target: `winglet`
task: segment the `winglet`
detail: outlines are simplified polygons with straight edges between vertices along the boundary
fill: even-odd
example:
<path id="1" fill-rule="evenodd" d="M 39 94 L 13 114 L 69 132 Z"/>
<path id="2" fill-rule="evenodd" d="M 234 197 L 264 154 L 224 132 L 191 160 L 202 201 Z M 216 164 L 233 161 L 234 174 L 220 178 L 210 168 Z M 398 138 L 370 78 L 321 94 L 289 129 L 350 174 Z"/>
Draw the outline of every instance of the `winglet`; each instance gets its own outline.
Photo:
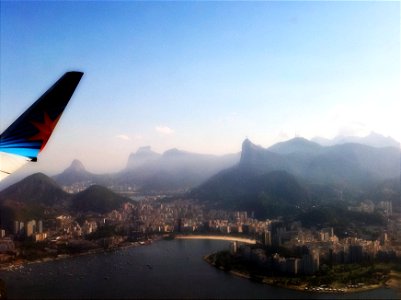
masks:
<path id="1" fill-rule="evenodd" d="M 83 75 L 83 72 L 72 71 L 74 72 L 67 72 L 34 103 L 13 123 L 0 135 L 0 152 L 13 155 L 24 157 L 28 160 L 36 161 L 38 153 L 43 150 L 64 110 L 73 94 Z"/>

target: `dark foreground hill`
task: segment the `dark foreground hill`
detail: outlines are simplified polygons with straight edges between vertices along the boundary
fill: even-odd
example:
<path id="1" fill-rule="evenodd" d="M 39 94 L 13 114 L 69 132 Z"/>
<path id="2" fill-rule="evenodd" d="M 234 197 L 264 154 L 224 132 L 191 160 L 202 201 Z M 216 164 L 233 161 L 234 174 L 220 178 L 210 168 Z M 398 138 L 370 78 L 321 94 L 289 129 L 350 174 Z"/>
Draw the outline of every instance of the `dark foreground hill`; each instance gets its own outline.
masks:
<path id="1" fill-rule="evenodd" d="M 44 174 L 42 173 L 36 173 L 29 176 L 24 179 L 0 192 L 0 203 L 7 202 L 15 202 L 27 204 L 41 204 L 50 206 L 63 204 L 66 200 L 70 199 L 70 195 L 63 191 L 56 182 Z"/>
<path id="2" fill-rule="evenodd" d="M 239 210 L 253 211 L 258 218 L 263 218 L 298 213 L 309 207 L 310 203 L 309 196 L 305 188 L 302 187 L 294 176 L 284 171 L 274 171 L 264 174 L 256 174 L 250 170 L 235 167 L 220 173 L 212 178 L 200 187 L 192 192 L 193 196 L 203 201 L 212 207 Z"/>
<path id="3" fill-rule="evenodd" d="M 130 202 L 130 199 L 122 197 L 106 188 L 99 186 L 91 186 L 86 190 L 75 195 L 64 192 L 54 180 L 41 173 L 36 173 L 28 177 L 0 192 L 0 207 L 1 225 L 12 231 L 14 220 L 27 221 L 33 219 L 51 218 L 60 214 L 93 212 L 100 213 L 106 213 L 118 208 L 125 202 Z"/>
<path id="4" fill-rule="evenodd" d="M 1 225 L 10 230 L 12 230 L 12 225 L 15 220 L 27 221 L 33 219 L 40 219 L 45 217 L 45 210 L 49 216 L 49 214 L 54 214 L 61 213 L 68 209 L 69 203 L 71 199 L 72 195 L 65 192 L 57 185 L 57 183 L 47 176 L 41 173 L 37 173 L 32 175 L 31 175 L 0 192 Z"/>
<path id="5" fill-rule="evenodd" d="M 79 212 L 94 212 L 103 214 L 111 211 L 119 209 L 123 203 L 132 201 L 129 199 L 121 196 L 111 191 L 104 187 L 97 185 L 93 185 L 87 189 L 75 195 L 72 200 L 71 207 L 74 211 Z"/>

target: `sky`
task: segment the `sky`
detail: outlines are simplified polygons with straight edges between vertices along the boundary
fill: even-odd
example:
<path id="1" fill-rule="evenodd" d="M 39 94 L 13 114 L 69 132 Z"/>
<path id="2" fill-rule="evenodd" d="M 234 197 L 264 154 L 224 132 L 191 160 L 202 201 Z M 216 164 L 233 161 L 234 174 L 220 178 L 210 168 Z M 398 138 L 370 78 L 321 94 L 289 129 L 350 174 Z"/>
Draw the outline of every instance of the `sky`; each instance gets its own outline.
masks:
<path id="1" fill-rule="evenodd" d="M 373 131 L 401 141 L 400 44 L 400 2 L 295 1 L 237 2 L 203 2 L 63 1 L 1 1 L 0 19 L 0 130 L 4 130 L 66 71 L 77 70 L 85 74 L 48 144 L 36 163 L 26 170 L 59 173 L 75 159 L 81 160 L 88 170 L 96 173 L 117 172 L 125 167 L 129 154 L 146 145 L 160 153 L 172 148 L 193 152 L 218 155 L 241 152 L 241 142 L 247 137 L 253 142 L 264 147 L 298 136 L 310 139 L 315 136 L 333 138 L 339 134 L 363 136 Z"/>

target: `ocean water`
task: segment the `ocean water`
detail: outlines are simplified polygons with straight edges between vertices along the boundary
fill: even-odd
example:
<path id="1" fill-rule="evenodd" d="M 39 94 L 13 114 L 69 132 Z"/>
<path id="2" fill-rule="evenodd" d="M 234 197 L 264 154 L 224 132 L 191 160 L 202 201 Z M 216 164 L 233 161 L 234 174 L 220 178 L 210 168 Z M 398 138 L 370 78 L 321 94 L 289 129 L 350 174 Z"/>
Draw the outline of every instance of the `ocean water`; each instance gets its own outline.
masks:
<path id="1" fill-rule="evenodd" d="M 394 290 L 384 288 L 361 293 L 343 294 L 338 295 L 305 293 L 256 283 L 246 279 L 237 277 L 213 267 L 203 260 L 203 256 L 229 247 L 229 243 L 225 241 L 205 240 L 162 240 L 147 246 L 141 246 L 112 252 L 89 255 L 42 263 L 30 264 L 17 271 L 2 271 L 0 277 L 5 281 L 9 299 L 37 299 L 55 298 L 59 299 L 90 298 L 131 298 L 181 298 L 220 298 L 255 299 L 260 298 L 269 299 L 334 299 L 397 299 L 397 295 Z"/>

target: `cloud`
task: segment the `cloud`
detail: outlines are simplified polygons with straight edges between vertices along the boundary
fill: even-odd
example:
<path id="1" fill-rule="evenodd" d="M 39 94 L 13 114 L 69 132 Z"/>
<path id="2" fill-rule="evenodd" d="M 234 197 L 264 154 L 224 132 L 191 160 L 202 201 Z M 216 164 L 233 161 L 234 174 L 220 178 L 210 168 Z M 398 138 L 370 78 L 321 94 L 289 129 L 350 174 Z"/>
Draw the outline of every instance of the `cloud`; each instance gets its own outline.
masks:
<path id="1" fill-rule="evenodd" d="M 129 141 L 132 139 L 130 137 L 124 134 L 118 134 L 120 135 L 116 135 L 115 137 L 123 140 Z"/>
<path id="2" fill-rule="evenodd" d="M 156 126 L 155 129 L 158 133 L 166 135 L 170 135 L 174 134 L 174 130 L 166 126 Z"/>

